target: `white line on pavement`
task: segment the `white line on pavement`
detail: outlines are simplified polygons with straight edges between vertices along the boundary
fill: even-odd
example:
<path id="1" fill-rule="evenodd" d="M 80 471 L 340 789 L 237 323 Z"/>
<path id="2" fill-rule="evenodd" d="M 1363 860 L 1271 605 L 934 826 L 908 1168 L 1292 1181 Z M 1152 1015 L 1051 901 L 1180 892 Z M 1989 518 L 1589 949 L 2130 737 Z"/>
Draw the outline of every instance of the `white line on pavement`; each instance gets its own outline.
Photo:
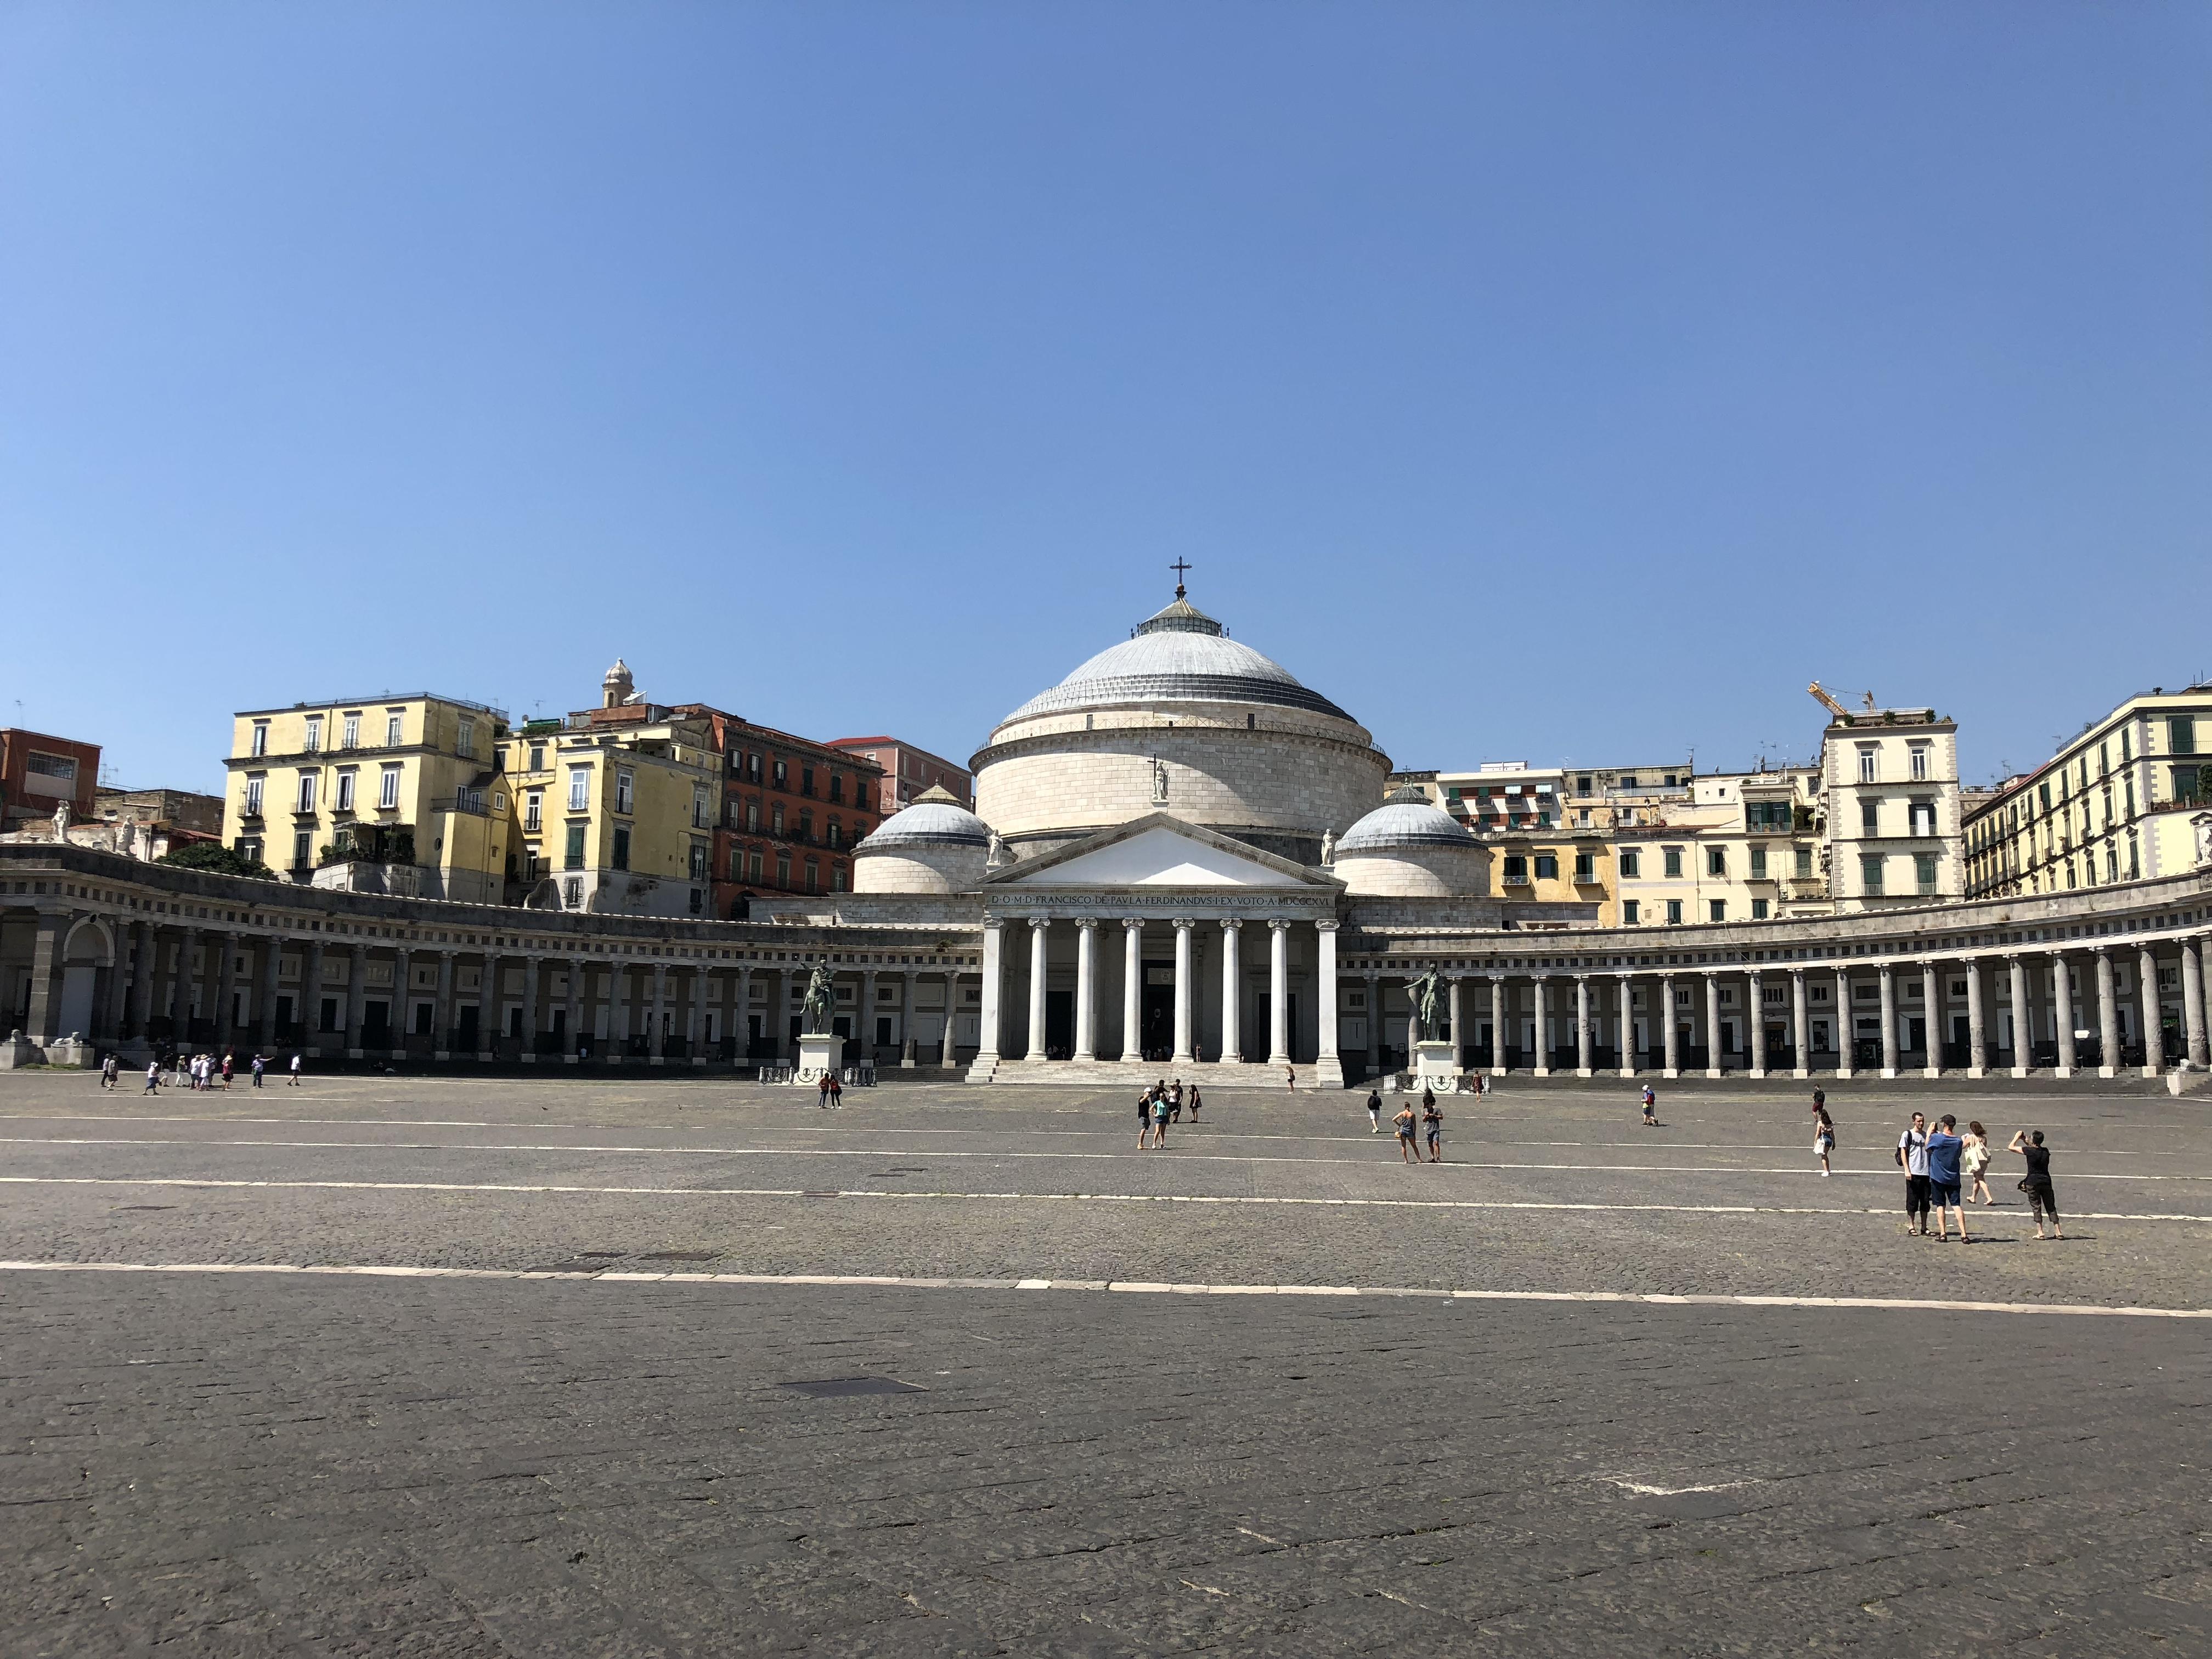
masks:
<path id="1" fill-rule="evenodd" d="M 2108 1316 L 2192 1320 L 2212 1319 L 2212 1309 L 2175 1309 L 2110 1304 L 2011 1303 L 1929 1299 L 1759 1295 L 1431 1289 L 1419 1287 L 1295 1285 L 1245 1285 L 1048 1279 L 971 1279 L 883 1275 L 769 1274 L 629 1272 L 579 1273 L 520 1269 L 437 1267 L 376 1264 L 276 1264 L 0 1261 L 0 1272 L 250 1274 L 681 1285 L 745 1285 L 823 1287 L 889 1287 L 1027 1291 L 1066 1290 L 1173 1295 L 1237 1295 L 1433 1297 L 1443 1300 L 1989 1313 Z"/>
<path id="2" fill-rule="evenodd" d="M 445 1143 L 159 1137 L 0 1137 L 0 1145 L 75 1146 L 143 1146 L 304 1150 L 564 1153 L 616 1156 L 847 1158 L 878 1160 L 902 1154 L 896 1147 L 664 1146 L 565 1143 Z M 1666 1175 L 1688 1174 L 1806 1176 L 1815 1173 L 1806 1166 L 1604 1164 L 1451 1160 L 1441 1167 L 1461 1170 Z M 962 1151 L 937 1148 L 912 1154 L 942 1158 L 1071 1161 L 1118 1160 L 1135 1155 L 1128 1152 L 1082 1152 Z M 1389 1158 L 1291 1158 L 1264 1155 L 1178 1153 L 1175 1162 L 1372 1166 L 1389 1164 Z M 2062 1178 L 2069 1182 L 2102 1181 L 2212 1182 L 2212 1174 L 2110 1174 L 2067 1170 Z M 1839 1177 L 1882 1176 L 1893 1170 L 1836 1170 Z"/>
<path id="3" fill-rule="evenodd" d="M 336 1190 L 629 1196 L 823 1198 L 994 1202 L 1084 1202 L 1113 1204 L 1182 1204 L 1243 1206 L 1649 1212 L 1731 1215 L 1752 1214 L 1893 1217 L 1900 1212 L 1894 1206 L 1864 1207 L 1443 1200 L 1161 1194 L 975 1192 L 916 1189 L 826 1189 L 590 1186 L 556 1183 L 487 1183 L 253 1180 L 180 1177 L 51 1177 L 0 1176 L 0 1185 L 116 1186 L 220 1189 Z M 2212 1214 L 2071 1212 L 2075 1220 L 2212 1223 Z M 1972 1212 L 1977 1226 L 2002 1218 L 1978 1206 Z M 2027 1221 L 2029 1213 L 2023 1210 L 2004 1212 L 2002 1218 Z"/>

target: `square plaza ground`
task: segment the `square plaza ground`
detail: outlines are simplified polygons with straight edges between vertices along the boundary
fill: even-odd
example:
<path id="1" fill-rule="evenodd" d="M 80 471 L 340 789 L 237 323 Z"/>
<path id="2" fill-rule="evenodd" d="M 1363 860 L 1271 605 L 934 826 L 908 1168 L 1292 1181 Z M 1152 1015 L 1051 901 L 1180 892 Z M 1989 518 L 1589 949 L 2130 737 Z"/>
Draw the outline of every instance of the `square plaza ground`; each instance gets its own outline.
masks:
<path id="1" fill-rule="evenodd" d="M 1814 1173 L 1801 1092 L 1665 1089 L 1660 1131 L 1637 1127 L 1633 1085 L 1508 1090 L 1486 1103 L 1447 1101 L 1446 1164 L 1407 1168 L 1352 1095 L 1220 1094 L 1159 1153 L 1136 1151 L 1133 1093 L 886 1086 L 823 1114 L 811 1094 L 689 1079 L 543 1083 L 359 1077 L 149 1100 L 71 1076 L 0 1080 L 6 1526 L 16 1562 L 0 1611 L 22 1653 L 1044 1653 L 2011 1651 L 2058 1654 L 2204 1650 L 2203 1474 L 2187 1451 L 2207 1365 L 2212 1302 L 2212 1140 L 2203 1102 L 2118 1095 L 1887 1097 L 1873 1083 L 1830 1091 L 1844 1139 L 1835 1178 Z M 2037 1244 L 2006 1160 L 1966 1249 L 1905 1237 L 1889 1140 L 1913 1103 L 2050 1134 L 2069 1239 Z M 797 1389 L 859 1377 L 894 1394 Z"/>

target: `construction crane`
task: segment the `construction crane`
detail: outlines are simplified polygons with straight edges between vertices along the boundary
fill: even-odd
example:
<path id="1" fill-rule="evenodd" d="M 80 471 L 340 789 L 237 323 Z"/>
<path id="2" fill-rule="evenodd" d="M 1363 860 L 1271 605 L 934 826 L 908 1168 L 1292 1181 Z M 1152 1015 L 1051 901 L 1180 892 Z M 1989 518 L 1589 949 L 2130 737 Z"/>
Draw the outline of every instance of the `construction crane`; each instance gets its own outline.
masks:
<path id="1" fill-rule="evenodd" d="M 1824 689 L 1817 680 L 1808 685 L 1808 693 L 1838 719 L 1848 721 L 1850 718 L 1849 711 Z"/>

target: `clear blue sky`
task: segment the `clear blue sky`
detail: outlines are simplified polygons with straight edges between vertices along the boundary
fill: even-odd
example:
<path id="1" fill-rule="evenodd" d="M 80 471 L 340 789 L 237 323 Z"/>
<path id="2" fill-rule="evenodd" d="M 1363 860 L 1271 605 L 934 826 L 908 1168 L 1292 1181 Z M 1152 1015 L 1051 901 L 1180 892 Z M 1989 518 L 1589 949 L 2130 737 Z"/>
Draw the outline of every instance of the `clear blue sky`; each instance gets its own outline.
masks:
<path id="1" fill-rule="evenodd" d="M 2212 672 L 2205 549 L 2212 514 L 2212 12 L 2201 4 L 1869 3 L 470 5 L 10 4 L 0 35 L 0 719 L 103 742 L 122 781 L 215 787 L 232 709 L 423 687 L 545 713 L 586 705 L 617 653 L 655 700 L 702 700 L 819 737 L 889 730 L 963 759 L 1002 715 L 1166 600 L 1182 556 L 1198 603 L 1364 720 L 1401 766 L 1807 756 L 1821 721 L 1807 680 L 1954 714 L 1969 778 L 2027 763 L 2130 691 Z"/>

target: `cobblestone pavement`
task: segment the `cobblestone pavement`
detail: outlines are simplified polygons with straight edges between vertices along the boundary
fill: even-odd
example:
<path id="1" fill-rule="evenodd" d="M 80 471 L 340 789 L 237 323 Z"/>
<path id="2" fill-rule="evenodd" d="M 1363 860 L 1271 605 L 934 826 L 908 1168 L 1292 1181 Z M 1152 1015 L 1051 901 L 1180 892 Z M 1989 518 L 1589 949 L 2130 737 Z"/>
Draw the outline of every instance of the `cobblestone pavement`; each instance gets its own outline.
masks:
<path id="1" fill-rule="evenodd" d="M 2200 1415 L 2212 1386 L 2212 1320 L 2144 1315 L 2212 1309 L 2212 1108 L 2144 1097 L 1885 1098 L 1873 1085 L 1829 1091 L 1844 1140 L 1836 1178 L 1812 1172 L 1802 1096 L 1665 1089 L 1660 1131 L 1639 1129 L 1628 1084 L 1448 1103 L 1447 1164 L 1407 1168 L 1352 1096 L 1221 1095 L 1162 1152 L 1139 1152 L 1121 1096 L 889 1086 L 822 1114 L 808 1095 L 704 1082 L 339 1079 L 225 1094 L 103 1095 L 82 1078 L 0 1078 L 0 1258 L 10 1262 L 559 1271 L 549 1279 L 245 1273 L 0 1271 L 0 1527 L 17 1571 L 0 1583 L 9 1654 L 1432 1653 L 2212 1652 Z M 1984 1119 L 2000 1145 L 2028 1112 L 2052 1141 L 2069 1238 L 2039 1245 L 2002 1160 L 1970 1249 L 1905 1237 L 1887 1143 L 1912 1104 Z M 1457 1299 L 1386 1290 L 2060 1304 L 2112 1316 L 1924 1308 Z M 1013 1288 L 1018 1281 L 1362 1288 L 1359 1296 L 1142 1294 Z M 878 1275 L 982 1281 L 967 1287 L 731 1282 L 725 1275 Z M 902 1391 L 824 1394 L 789 1385 L 860 1377 Z"/>

